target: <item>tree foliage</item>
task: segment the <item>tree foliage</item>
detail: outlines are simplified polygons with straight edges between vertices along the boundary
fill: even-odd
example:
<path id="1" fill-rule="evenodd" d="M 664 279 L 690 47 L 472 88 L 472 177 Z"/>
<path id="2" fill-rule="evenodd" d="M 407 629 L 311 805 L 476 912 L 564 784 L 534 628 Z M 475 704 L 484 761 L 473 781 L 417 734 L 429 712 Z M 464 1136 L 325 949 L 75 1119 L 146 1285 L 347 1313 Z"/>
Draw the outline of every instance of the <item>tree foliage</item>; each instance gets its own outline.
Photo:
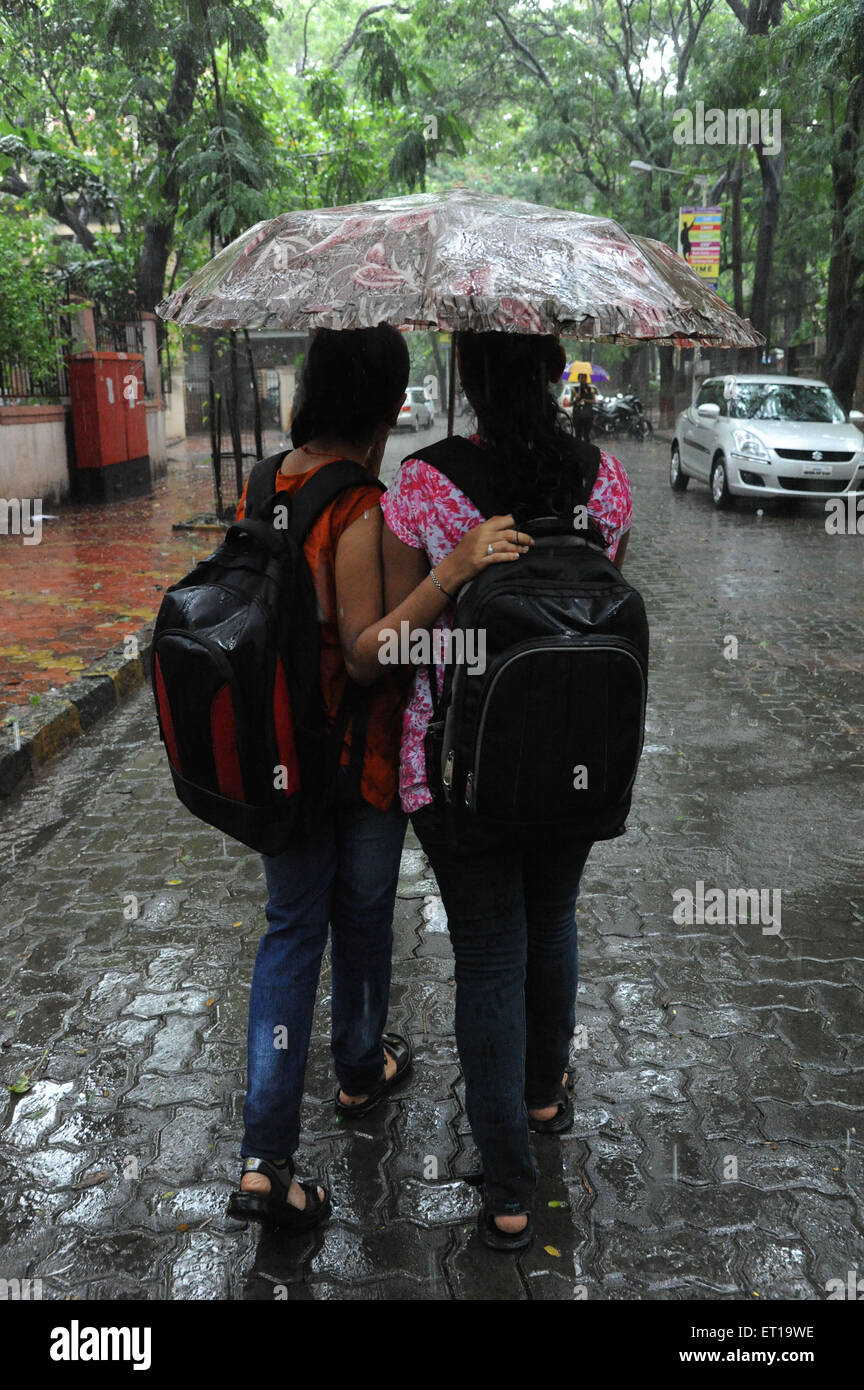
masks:
<path id="1" fill-rule="evenodd" d="M 788 344 L 827 326 L 848 397 L 849 357 L 855 355 L 864 250 L 864 193 L 860 176 L 864 0 L 575 0 L 302 0 L 0 0 L 0 202 L 13 200 L 67 235 L 55 258 L 100 293 L 130 288 L 144 308 L 250 223 L 292 207 L 327 205 L 460 183 L 605 215 L 676 245 L 678 205 L 697 200 L 692 175 L 708 175 L 708 193 L 726 208 L 720 290 L 776 342 Z M 706 107 L 776 109 L 782 116 L 782 148 L 676 144 L 674 112 L 702 101 Z M 655 167 L 650 175 L 634 173 L 632 159 Z"/>

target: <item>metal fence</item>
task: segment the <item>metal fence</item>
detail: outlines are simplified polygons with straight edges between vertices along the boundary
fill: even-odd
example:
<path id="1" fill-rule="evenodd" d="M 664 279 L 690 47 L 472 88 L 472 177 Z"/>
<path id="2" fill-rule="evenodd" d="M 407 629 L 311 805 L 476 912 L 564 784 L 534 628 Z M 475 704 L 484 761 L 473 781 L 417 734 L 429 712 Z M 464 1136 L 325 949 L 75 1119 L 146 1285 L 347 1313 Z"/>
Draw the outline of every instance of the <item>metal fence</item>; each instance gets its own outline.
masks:
<path id="1" fill-rule="evenodd" d="M 0 350 L 0 403 L 13 403 L 25 399 L 33 399 L 44 402 L 68 398 L 70 393 L 68 373 L 65 360 L 72 343 L 72 311 L 45 304 L 44 319 L 49 335 L 55 346 L 55 359 L 48 370 L 39 375 L 30 370 L 16 353 L 13 345 L 4 345 Z M 144 331 L 138 310 L 132 305 L 105 304 L 94 306 L 95 351 L 137 353 L 144 356 Z M 152 395 L 144 364 L 144 394 L 148 398 Z M 160 372 L 165 373 L 165 359 L 160 352 Z M 71 285 L 66 285 L 66 304 L 70 303 Z M 170 390 L 170 361 L 167 362 L 167 371 Z"/>
<path id="2" fill-rule="evenodd" d="M 95 337 L 95 348 L 97 352 L 135 353 L 144 355 L 144 335 L 142 322 L 136 308 L 123 306 L 122 311 L 112 305 L 107 307 L 96 305 L 93 310 Z M 148 381 L 145 359 L 144 366 L 144 394 L 147 399 L 151 397 L 151 385 Z"/>
<path id="3" fill-rule="evenodd" d="M 0 403 L 12 404 L 23 399 L 35 399 L 46 402 L 69 396 L 69 383 L 65 360 L 71 338 L 71 317 L 46 303 L 43 319 L 56 348 L 56 358 L 42 375 L 35 375 L 17 355 L 13 345 L 4 345 L 0 352 Z"/>

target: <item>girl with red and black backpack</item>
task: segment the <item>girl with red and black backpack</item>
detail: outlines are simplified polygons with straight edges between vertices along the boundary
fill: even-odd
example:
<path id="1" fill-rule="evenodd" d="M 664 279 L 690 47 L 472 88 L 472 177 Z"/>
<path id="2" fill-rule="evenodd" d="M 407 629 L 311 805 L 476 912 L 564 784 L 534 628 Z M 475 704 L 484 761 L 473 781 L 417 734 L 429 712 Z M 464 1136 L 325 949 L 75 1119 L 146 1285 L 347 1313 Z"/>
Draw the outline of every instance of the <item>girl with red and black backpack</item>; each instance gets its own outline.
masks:
<path id="1" fill-rule="evenodd" d="M 337 1080 L 335 1107 L 347 1119 L 368 1114 L 406 1074 L 412 1061 L 409 1040 L 386 1027 L 390 979 L 393 912 L 406 819 L 398 799 L 398 762 L 405 680 L 381 662 L 382 638 L 407 621 L 411 628 L 429 628 L 449 602 L 448 592 L 486 568 L 524 553 L 508 515 L 479 524 L 385 614 L 378 476 L 388 435 L 396 422 L 408 379 L 410 358 L 403 337 L 391 327 L 315 332 L 304 364 L 291 431 L 294 447 L 280 463 L 275 502 L 296 500 L 315 477 L 350 460 L 368 471 L 368 481 L 342 491 L 316 518 L 305 535 L 303 550 L 317 598 L 320 629 L 320 682 L 338 769 L 318 819 L 277 854 L 264 854 L 269 929 L 260 942 L 253 975 L 248 1024 L 248 1085 L 244 1110 L 243 1169 L 240 1190 L 231 1195 L 228 1214 L 302 1229 L 320 1222 L 329 1212 L 329 1196 L 317 1183 L 296 1181 L 293 1156 L 299 1144 L 301 1099 L 322 954 L 331 928 L 332 1049 Z M 343 728 L 346 690 L 354 694 Z M 245 515 L 245 490 L 237 515 Z"/>

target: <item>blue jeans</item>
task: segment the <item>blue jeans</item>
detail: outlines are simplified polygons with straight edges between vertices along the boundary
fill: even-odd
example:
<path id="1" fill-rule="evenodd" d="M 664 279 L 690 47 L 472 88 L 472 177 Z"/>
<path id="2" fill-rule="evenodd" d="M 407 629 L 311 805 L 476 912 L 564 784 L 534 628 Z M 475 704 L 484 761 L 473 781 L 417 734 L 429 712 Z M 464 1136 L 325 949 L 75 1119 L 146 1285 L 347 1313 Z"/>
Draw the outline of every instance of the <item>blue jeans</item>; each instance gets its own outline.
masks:
<path id="1" fill-rule="evenodd" d="M 592 843 L 580 842 L 565 850 L 555 848 L 527 851 L 492 849 L 465 854 L 451 848 L 441 810 L 430 805 L 413 814 L 412 823 L 438 880 L 454 952 L 456 989 L 455 1024 L 457 1046 L 464 1076 L 467 1116 L 482 1162 L 489 1210 L 499 1215 L 529 1211 L 538 1176 L 531 1149 L 527 1110 L 548 1107 L 560 1100 L 560 1083 L 569 1063 L 569 1047 L 574 1028 L 578 965 L 575 905 L 582 872 Z"/>
<path id="2" fill-rule="evenodd" d="M 385 813 L 365 802 L 334 805 L 322 829 L 278 856 L 263 856 L 269 897 L 266 909 L 269 929 L 260 941 L 253 974 L 248 1022 L 248 1081 L 241 1155 L 275 1159 L 293 1156 L 299 1144 L 300 1108 L 322 954 L 332 925 L 332 1049 L 337 1080 L 348 1095 L 364 1095 L 382 1078 L 385 1062 L 382 1040 L 388 1009 L 391 969 L 393 914 L 406 821 L 397 801 Z"/>

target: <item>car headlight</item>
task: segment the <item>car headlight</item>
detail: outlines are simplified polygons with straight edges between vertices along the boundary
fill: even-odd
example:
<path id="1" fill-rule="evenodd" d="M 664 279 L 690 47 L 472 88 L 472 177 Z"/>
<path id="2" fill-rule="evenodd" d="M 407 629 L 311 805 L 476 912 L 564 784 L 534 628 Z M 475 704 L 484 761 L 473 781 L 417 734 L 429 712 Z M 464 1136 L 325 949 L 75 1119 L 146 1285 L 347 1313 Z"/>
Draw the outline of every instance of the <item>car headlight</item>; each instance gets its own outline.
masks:
<path id="1" fill-rule="evenodd" d="M 736 452 L 747 457 L 770 462 L 770 454 L 764 443 L 754 434 L 747 430 L 734 430 L 733 435 Z"/>

